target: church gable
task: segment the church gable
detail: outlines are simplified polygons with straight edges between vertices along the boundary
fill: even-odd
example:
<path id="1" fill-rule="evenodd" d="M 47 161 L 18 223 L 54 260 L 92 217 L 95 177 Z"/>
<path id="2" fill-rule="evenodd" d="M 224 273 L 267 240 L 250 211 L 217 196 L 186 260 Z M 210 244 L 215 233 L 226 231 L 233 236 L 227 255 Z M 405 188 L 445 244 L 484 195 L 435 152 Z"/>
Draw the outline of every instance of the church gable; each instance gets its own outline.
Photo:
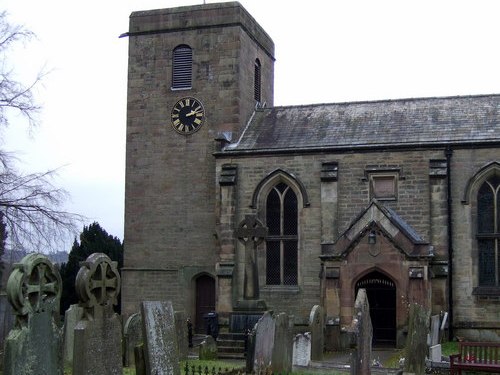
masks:
<path id="1" fill-rule="evenodd" d="M 369 243 L 371 242 L 376 243 L 378 236 L 382 235 L 384 238 L 378 239 L 378 241 L 386 239 L 407 258 L 415 258 L 432 256 L 432 247 L 418 235 L 416 231 L 392 210 L 384 206 L 374 199 L 366 209 L 357 217 L 346 231 L 340 235 L 338 239 L 333 246 L 333 251 L 332 255 L 339 257 L 346 257 L 353 248 L 364 239 Z M 376 247 L 370 247 L 371 251 L 376 251 Z M 379 254 L 371 254 L 375 256 Z"/>

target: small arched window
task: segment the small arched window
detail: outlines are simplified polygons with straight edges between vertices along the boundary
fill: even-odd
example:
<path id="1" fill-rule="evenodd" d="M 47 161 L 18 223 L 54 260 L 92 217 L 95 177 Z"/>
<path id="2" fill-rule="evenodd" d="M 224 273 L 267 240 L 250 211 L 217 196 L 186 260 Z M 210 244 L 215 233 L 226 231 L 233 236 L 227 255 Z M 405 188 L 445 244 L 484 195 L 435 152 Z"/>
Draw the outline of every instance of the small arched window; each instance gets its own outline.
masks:
<path id="1" fill-rule="evenodd" d="M 477 227 L 477 235 L 479 254 L 479 286 L 487 286 L 500 287 L 500 249 L 499 251 L 500 234 L 500 174 L 497 172 L 484 181 L 480 187 L 477 196 L 477 210 L 478 214 Z"/>
<path id="2" fill-rule="evenodd" d="M 192 87 L 192 50 L 189 46 L 185 45 L 178 45 L 173 51 L 172 74 L 172 89 L 188 89 Z"/>
<path id="3" fill-rule="evenodd" d="M 266 285 L 297 285 L 298 281 L 298 205 L 297 196 L 290 186 L 283 182 L 280 182 L 269 191 L 266 201 L 266 224 L 269 231 L 266 240 Z"/>
<path id="4" fill-rule="evenodd" d="M 254 74 L 254 98 L 259 104 L 261 101 L 261 64 L 259 59 L 255 59 Z"/>

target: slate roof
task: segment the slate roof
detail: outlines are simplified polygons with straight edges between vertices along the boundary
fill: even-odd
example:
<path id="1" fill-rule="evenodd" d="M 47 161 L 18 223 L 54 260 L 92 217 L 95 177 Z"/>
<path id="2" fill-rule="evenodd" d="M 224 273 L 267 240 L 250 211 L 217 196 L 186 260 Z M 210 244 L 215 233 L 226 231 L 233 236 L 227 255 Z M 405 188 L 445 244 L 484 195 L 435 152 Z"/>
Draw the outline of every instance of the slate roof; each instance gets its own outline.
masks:
<path id="1" fill-rule="evenodd" d="M 426 98 L 308 105 L 267 108 L 257 110 L 238 142 L 227 146 L 224 152 L 251 152 L 304 151 L 331 149 L 382 148 L 417 146 L 437 146 L 449 143 L 475 145 L 482 143 L 500 143 L 500 95 L 482 95 L 435 98 Z"/>

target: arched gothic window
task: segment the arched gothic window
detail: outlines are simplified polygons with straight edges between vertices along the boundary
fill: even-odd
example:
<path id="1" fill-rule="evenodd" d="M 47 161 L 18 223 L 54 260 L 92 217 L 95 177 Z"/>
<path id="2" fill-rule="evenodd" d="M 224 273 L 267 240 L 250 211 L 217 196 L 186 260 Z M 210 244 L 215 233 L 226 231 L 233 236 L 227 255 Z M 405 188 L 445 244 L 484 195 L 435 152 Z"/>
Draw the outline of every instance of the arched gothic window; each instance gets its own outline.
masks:
<path id="1" fill-rule="evenodd" d="M 285 182 L 279 182 L 269 191 L 266 201 L 266 224 L 269 231 L 266 240 L 266 285 L 297 285 L 298 281 L 298 202 L 296 193 Z"/>
<path id="2" fill-rule="evenodd" d="M 500 175 L 497 171 L 482 183 L 478 191 L 477 198 L 477 213 L 478 217 L 477 224 L 477 236 L 479 255 L 479 286 L 496 287 L 500 287 L 500 251 L 499 247 L 500 237 Z"/>
<path id="3" fill-rule="evenodd" d="M 254 100 L 260 103 L 261 101 L 261 64 L 259 59 L 255 59 L 254 74 Z"/>
<path id="4" fill-rule="evenodd" d="M 173 50 L 172 73 L 172 89 L 188 89 L 192 87 L 192 49 L 187 45 L 179 45 Z"/>

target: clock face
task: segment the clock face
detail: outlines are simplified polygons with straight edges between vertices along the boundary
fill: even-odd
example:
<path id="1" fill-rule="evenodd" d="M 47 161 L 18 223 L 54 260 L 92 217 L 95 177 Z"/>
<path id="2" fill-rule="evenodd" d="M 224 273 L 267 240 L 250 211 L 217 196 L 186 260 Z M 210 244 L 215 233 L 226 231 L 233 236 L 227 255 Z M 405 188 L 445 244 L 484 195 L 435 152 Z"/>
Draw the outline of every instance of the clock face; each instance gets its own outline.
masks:
<path id="1" fill-rule="evenodd" d="M 187 134 L 191 134 L 199 130 L 203 123 L 204 119 L 204 109 L 202 103 L 197 99 L 190 97 L 186 97 L 179 100 L 173 107 L 171 114 L 171 122 L 173 127 L 178 133 L 186 135 Z"/>

